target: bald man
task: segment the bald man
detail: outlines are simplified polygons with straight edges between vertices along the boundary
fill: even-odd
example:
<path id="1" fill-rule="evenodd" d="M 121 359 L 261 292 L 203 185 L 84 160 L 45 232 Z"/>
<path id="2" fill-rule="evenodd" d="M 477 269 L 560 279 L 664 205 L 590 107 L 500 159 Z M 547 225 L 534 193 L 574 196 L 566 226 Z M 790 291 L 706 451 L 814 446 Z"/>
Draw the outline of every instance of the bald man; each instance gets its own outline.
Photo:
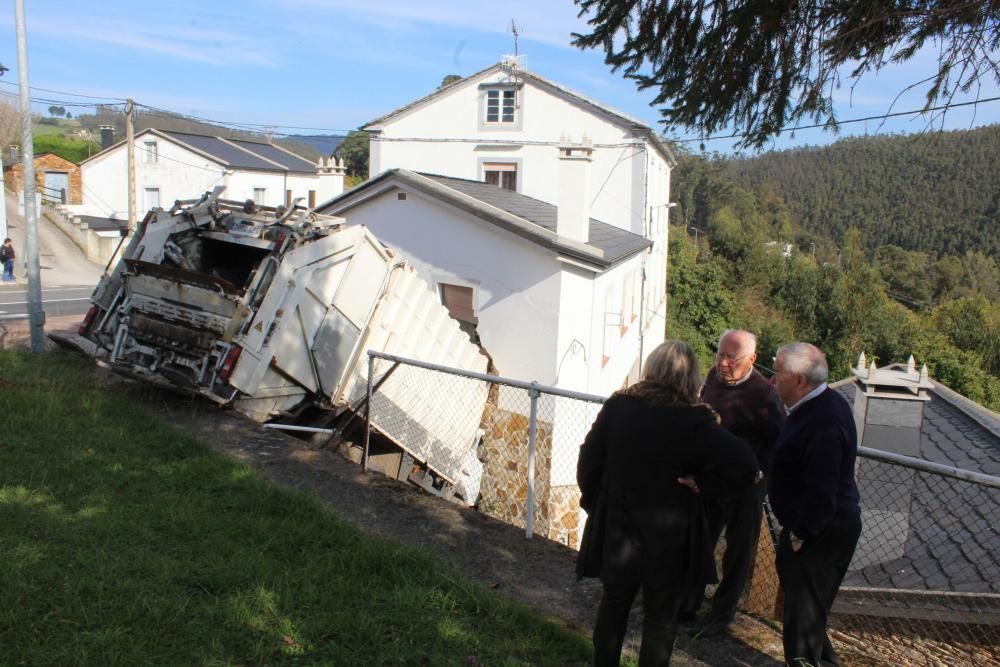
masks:
<path id="1" fill-rule="evenodd" d="M 778 348 L 772 381 L 789 414 L 772 456 L 769 495 L 771 506 L 782 527 L 776 554 L 776 567 L 784 593 L 783 624 L 783 642 L 786 665 L 840 666 L 827 633 L 827 619 L 840 585 L 852 559 L 861 531 L 860 504 L 854 473 L 857 445 L 857 434 L 852 408 L 838 392 L 827 387 L 828 366 L 823 352 L 809 343 L 792 343 Z"/>
<path id="2" fill-rule="evenodd" d="M 701 392 L 701 398 L 719 414 L 722 426 L 750 444 L 766 477 L 769 456 L 783 423 L 785 411 L 772 386 L 754 367 L 756 359 L 756 337 L 751 332 L 743 330 L 726 330 L 719 339 L 716 364 L 710 371 Z M 707 504 L 710 542 L 714 545 L 725 528 L 726 546 L 722 564 L 722 578 L 712 600 L 711 609 L 690 631 L 699 638 L 723 633 L 734 619 L 739 599 L 749 576 L 759 535 L 766 484 L 763 478 L 756 485 L 738 493 Z M 703 600 L 706 582 L 697 582 L 684 606 L 689 618 L 695 613 Z"/>

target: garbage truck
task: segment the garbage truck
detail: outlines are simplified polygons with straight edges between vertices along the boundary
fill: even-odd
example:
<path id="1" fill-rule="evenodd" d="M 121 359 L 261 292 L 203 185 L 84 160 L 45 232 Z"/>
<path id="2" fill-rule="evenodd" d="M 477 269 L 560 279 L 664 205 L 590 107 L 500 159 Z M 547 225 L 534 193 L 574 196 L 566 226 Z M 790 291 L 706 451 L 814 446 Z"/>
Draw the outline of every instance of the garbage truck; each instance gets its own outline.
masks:
<path id="1" fill-rule="evenodd" d="M 339 415 L 360 410 L 367 396 L 369 349 L 478 373 L 486 373 L 488 358 L 451 317 L 434 292 L 405 261 L 362 226 L 349 225 L 341 218 L 321 215 L 297 205 L 270 207 L 222 199 L 222 187 L 195 200 L 179 201 L 170 210 L 152 209 L 140 223 L 113 269 L 104 273 L 91 298 L 92 303 L 78 334 L 93 343 L 93 354 L 113 371 L 197 394 L 234 408 L 260 422 L 294 423 L 305 414 Z M 476 455 L 480 423 L 487 396 L 485 383 L 463 382 L 461 390 L 448 385 L 463 379 L 441 374 L 433 379 L 434 390 L 404 382 L 385 382 L 369 405 L 371 426 L 402 450 L 401 464 L 419 467 L 421 487 L 474 504 L 483 467 Z"/>

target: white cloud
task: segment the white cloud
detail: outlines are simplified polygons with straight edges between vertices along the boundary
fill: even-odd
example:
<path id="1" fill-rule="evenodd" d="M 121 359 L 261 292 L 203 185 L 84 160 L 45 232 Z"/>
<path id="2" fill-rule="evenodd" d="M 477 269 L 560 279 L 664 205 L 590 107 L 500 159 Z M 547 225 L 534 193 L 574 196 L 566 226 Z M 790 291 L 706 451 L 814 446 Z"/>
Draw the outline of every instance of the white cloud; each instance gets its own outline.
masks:
<path id="1" fill-rule="evenodd" d="M 260 47 L 260 43 L 230 32 L 211 29 L 189 28 L 174 32 L 161 30 L 147 23 L 108 22 L 74 21 L 46 21 L 36 22 L 32 27 L 32 33 L 80 41 L 80 48 L 96 43 L 201 63 L 219 65 L 233 64 L 272 67 L 276 65 Z"/>
<path id="2" fill-rule="evenodd" d="M 511 0 L 505 3 L 483 3 L 464 0 L 438 0 L 432 3 L 417 3 L 410 0 L 381 0 L 376 3 L 362 4 L 352 0 L 284 0 L 285 4 L 291 6 L 333 10 L 342 14 L 347 13 L 374 25 L 404 29 L 412 22 L 456 28 L 471 29 L 490 34 L 510 34 L 511 18 L 517 22 L 521 39 L 569 48 L 570 32 L 585 30 L 585 21 L 577 18 L 577 9 L 571 0 Z"/>

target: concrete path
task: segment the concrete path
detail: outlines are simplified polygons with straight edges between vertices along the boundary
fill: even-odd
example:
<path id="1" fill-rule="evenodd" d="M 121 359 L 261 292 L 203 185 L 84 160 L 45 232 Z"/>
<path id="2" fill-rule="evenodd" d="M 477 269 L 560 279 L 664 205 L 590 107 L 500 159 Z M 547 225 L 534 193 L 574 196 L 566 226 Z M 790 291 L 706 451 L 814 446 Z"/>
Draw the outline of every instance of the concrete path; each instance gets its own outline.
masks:
<path id="1" fill-rule="evenodd" d="M 38 236 L 40 260 L 40 271 L 43 294 L 46 288 L 80 286 L 95 287 L 102 274 L 104 267 L 89 260 L 70 238 L 44 216 L 43 210 L 38 212 Z M 26 227 L 24 217 L 18 213 L 18 201 L 11 193 L 6 193 L 8 236 L 13 240 L 15 249 L 18 255 L 15 265 L 15 275 L 17 286 L 22 288 L 26 285 L 25 255 L 24 248 Z"/>

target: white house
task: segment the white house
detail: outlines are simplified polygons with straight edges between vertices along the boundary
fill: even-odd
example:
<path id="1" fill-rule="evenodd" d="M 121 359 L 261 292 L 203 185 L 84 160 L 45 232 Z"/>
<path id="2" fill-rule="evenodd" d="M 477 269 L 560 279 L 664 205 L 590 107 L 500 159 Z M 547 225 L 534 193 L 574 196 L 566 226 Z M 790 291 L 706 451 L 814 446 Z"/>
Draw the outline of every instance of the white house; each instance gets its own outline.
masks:
<path id="1" fill-rule="evenodd" d="M 172 131 L 147 129 L 135 134 L 136 202 L 139 219 L 150 209 L 157 206 L 170 207 L 175 200 L 195 198 L 221 184 L 226 186 L 224 198 L 235 200 L 252 199 L 262 205 L 286 205 L 298 198 L 311 207 L 342 192 L 344 173 L 342 166 L 331 159 L 321 159 L 317 165 L 274 144 Z M 121 141 L 81 163 L 83 195 L 83 206 L 72 212 L 127 220 L 128 198 L 127 144 Z"/>
<path id="2" fill-rule="evenodd" d="M 557 214 L 600 222 L 600 230 L 618 229 L 649 243 L 628 260 L 601 265 L 560 252 L 556 264 L 546 263 L 548 279 L 522 284 L 537 251 L 495 242 L 495 228 L 484 238 L 481 226 L 473 233 L 480 245 L 459 245 L 451 241 L 465 236 L 444 230 L 426 214 L 417 225 L 410 219 L 379 218 L 353 205 L 364 194 L 340 196 L 325 209 L 369 226 L 376 235 L 409 257 L 427 263 L 431 283 L 471 287 L 472 308 L 479 321 L 478 332 L 501 374 L 596 393 L 609 393 L 637 374 L 640 358 L 664 338 L 669 176 L 675 158 L 650 126 L 526 70 L 513 58 L 502 61 L 362 126 L 370 135 L 370 174 L 399 169 L 488 183 L 496 190 L 516 191 L 537 205 L 548 206 L 553 222 Z M 555 231 L 554 221 L 549 231 L 568 243 L 589 243 L 584 234 Z M 576 354 L 586 359 L 586 368 L 568 371 Z M 500 298 L 495 292 L 502 285 L 511 286 L 511 294 Z M 566 178 L 568 164 L 575 164 L 576 177 Z M 524 345 L 524 331 L 532 331 L 531 346 Z M 512 310 L 494 317 L 493 309 L 502 306 Z M 542 299 L 537 289 L 549 290 Z"/>
<path id="3" fill-rule="evenodd" d="M 567 140 L 590 141 L 594 147 L 591 182 L 589 188 L 591 213 L 596 219 L 647 236 L 654 221 L 666 217 L 670 172 L 675 160 L 668 146 L 644 123 L 520 67 L 517 61 L 508 57 L 505 61 L 449 85 L 361 127 L 370 134 L 370 176 L 392 167 L 491 182 L 553 204 L 558 201 L 557 156 L 552 148 Z"/>

